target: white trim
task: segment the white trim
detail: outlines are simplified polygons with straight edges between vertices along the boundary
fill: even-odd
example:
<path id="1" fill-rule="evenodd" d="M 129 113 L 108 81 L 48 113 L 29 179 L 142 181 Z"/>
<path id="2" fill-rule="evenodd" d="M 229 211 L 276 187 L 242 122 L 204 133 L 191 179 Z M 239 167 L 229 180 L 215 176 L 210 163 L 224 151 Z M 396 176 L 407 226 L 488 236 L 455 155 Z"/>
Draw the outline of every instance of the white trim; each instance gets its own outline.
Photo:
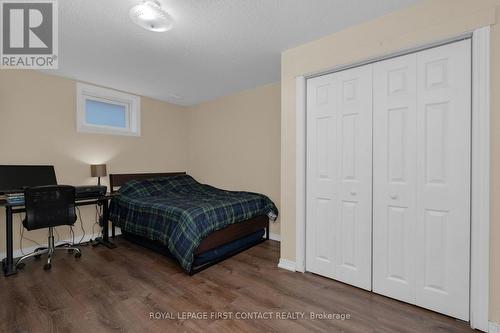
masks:
<path id="1" fill-rule="evenodd" d="M 281 236 L 279 234 L 271 233 L 269 235 L 269 239 L 274 241 L 281 242 Z"/>
<path id="2" fill-rule="evenodd" d="M 487 332 L 488 329 L 488 319 L 489 297 L 489 250 L 490 196 L 490 88 L 490 26 L 474 30 L 472 40 L 472 49 L 473 55 L 472 72 L 472 159 L 471 192 L 471 282 L 470 326 Z M 303 272 L 305 268 L 305 209 L 306 203 L 305 192 L 306 138 L 306 107 L 305 103 L 306 89 L 305 77 L 309 75 L 317 75 L 318 72 L 296 77 L 296 220 L 296 269 Z M 428 45 L 437 46 L 436 42 Z"/>
<path id="3" fill-rule="evenodd" d="M 309 73 L 304 76 L 308 79 L 333 73 L 346 70 L 351 68 L 360 67 L 369 64 L 386 60 L 405 55 L 422 51 L 439 46 L 441 46 L 459 41 L 466 39 L 470 39 L 474 33 L 471 32 L 467 32 L 457 36 L 434 41 L 430 43 L 421 44 L 411 48 L 399 50 L 395 52 L 388 53 L 366 59 L 353 63 L 345 64 L 334 67 L 326 70 L 322 70 L 318 72 Z"/>
<path id="4" fill-rule="evenodd" d="M 500 324 L 493 322 L 489 322 L 489 324 L 488 331 L 486 332 L 493 333 L 500 333 Z"/>
<path id="5" fill-rule="evenodd" d="M 22 256 L 24 251 L 24 254 L 28 254 L 32 252 L 37 248 L 40 247 L 39 245 L 36 245 L 28 247 L 23 247 L 23 251 L 19 249 L 14 250 L 13 255 L 14 259 Z M 93 234 L 86 234 L 84 238 L 83 238 L 81 242 L 84 243 L 101 236 L 101 233 L 97 233 Z M 73 239 L 64 239 L 55 243 L 56 246 L 60 244 L 67 243 L 71 243 Z M 79 243 L 82 236 L 83 235 L 75 235 L 75 242 Z M 0 258 L 2 258 L 6 257 L 6 252 L 0 252 Z M 116 235 L 121 235 L 121 231 L 118 227 L 118 229 L 115 234 Z M 45 246 L 48 244 L 41 242 L 41 246 Z M 29 241 L 25 239 L 26 243 L 27 242 Z"/>
<path id="6" fill-rule="evenodd" d="M 87 133 L 107 134 L 133 136 L 140 136 L 140 97 L 138 96 L 106 88 L 91 85 L 78 82 L 76 86 L 76 127 L 78 132 Z M 87 99 L 124 106 L 126 111 L 126 127 L 122 128 L 110 126 L 105 126 L 85 123 L 85 103 Z"/>
<path id="7" fill-rule="evenodd" d="M 294 261 L 289 260 L 281 258 L 280 259 L 278 264 L 278 268 L 284 269 L 287 270 L 294 272 L 296 271 L 296 265 Z"/>
<path id="8" fill-rule="evenodd" d="M 470 322 L 471 328 L 488 331 L 489 295 L 489 236 L 490 214 L 490 26 L 474 30 L 472 44 L 472 146 L 471 201 L 471 279 Z"/>
<path id="9" fill-rule="evenodd" d="M 305 272 L 305 244 L 306 202 L 306 80 L 304 76 L 296 77 L 296 166 L 296 250 L 296 270 L 300 272 Z"/>
<path id="10" fill-rule="evenodd" d="M 281 238 L 280 234 L 278 234 L 270 232 L 269 235 L 269 239 L 275 241 L 281 242 Z"/>

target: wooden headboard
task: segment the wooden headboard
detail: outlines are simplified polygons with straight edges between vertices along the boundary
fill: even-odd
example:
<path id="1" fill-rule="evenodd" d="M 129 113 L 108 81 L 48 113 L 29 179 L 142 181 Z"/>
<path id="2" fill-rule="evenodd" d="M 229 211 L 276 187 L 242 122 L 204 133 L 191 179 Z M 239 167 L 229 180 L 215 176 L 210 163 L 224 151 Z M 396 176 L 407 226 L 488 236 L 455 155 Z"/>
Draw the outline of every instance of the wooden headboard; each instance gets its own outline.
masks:
<path id="1" fill-rule="evenodd" d="M 111 193 L 116 192 L 118 188 L 125 184 L 127 182 L 133 180 L 142 180 L 160 177 L 169 177 L 179 175 L 185 175 L 187 172 L 170 172 L 166 173 L 146 173 L 124 174 L 109 174 L 110 185 L 110 189 Z"/>

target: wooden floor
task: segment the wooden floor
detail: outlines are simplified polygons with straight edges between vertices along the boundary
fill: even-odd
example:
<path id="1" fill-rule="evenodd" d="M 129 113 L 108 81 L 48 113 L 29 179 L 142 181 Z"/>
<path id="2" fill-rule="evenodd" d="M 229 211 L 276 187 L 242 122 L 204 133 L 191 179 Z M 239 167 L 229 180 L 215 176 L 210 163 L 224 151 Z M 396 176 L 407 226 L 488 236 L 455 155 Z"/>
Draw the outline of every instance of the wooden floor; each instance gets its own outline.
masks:
<path id="1" fill-rule="evenodd" d="M 279 253 L 279 243 L 269 241 L 214 266 L 192 277 L 185 274 L 169 259 L 117 238 L 118 248 L 114 249 L 83 247 L 83 257 L 78 260 L 64 253 L 58 253 L 49 272 L 42 271 L 43 261 L 28 261 L 26 267 L 14 277 L 0 278 L 0 332 L 244 332 L 428 332 L 469 332 L 468 324 L 463 322 L 311 274 L 294 273 L 277 268 Z M 201 319 L 182 320 L 179 315 L 187 316 L 194 313 L 210 315 L 219 311 L 234 315 L 246 316 L 258 311 L 267 312 L 305 312 L 307 318 L 311 311 L 317 313 L 338 313 L 349 314 L 349 320 L 284 320 L 280 319 L 234 320 Z M 158 320 L 150 319 L 150 313 L 163 313 L 175 318 Z"/>

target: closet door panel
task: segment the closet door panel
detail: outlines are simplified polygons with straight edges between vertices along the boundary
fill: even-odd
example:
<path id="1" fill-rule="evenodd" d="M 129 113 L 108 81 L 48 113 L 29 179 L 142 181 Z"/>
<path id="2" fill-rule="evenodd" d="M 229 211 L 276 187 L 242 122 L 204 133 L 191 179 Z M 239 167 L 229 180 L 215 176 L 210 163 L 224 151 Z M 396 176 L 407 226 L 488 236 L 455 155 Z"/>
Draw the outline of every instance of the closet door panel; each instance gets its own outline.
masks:
<path id="1" fill-rule="evenodd" d="M 372 65 L 362 67 L 307 80 L 307 167 L 306 248 L 306 270 L 363 288 L 371 290 L 371 190 L 372 186 L 371 171 L 372 85 Z"/>
<path id="2" fill-rule="evenodd" d="M 371 201 L 372 179 L 371 167 L 372 149 L 372 65 L 364 66 L 336 73 L 339 84 L 339 120 L 337 124 L 337 140 L 340 151 L 338 155 L 338 170 L 339 210 L 338 215 L 339 227 L 336 235 L 337 261 L 336 275 L 338 280 L 366 289 L 371 290 Z"/>
<path id="3" fill-rule="evenodd" d="M 380 62 L 374 65 L 374 118 L 373 141 L 374 145 L 373 172 L 373 240 L 373 290 L 378 293 L 411 303 L 415 303 L 415 249 L 416 193 L 416 54 L 409 55 Z"/>
<path id="4" fill-rule="evenodd" d="M 373 169 L 374 181 L 373 234 L 373 279 L 374 291 L 464 320 L 469 320 L 470 200 L 470 176 L 471 76 L 470 41 L 466 40 L 374 64 L 374 150 Z"/>
<path id="5" fill-rule="evenodd" d="M 421 52 L 417 56 L 417 70 L 418 74 L 417 89 L 417 130 L 420 137 L 417 141 L 417 225 L 416 236 L 418 240 L 417 249 L 416 304 L 464 320 L 469 318 L 470 203 L 471 105 L 471 76 L 470 39 Z"/>
<path id="6" fill-rule="evenodd" d="M 333 245 L 337 227 L 338 204 L 337 177 L 337 142 L 336 131 L 338 115 L 338 99 L 339 91 L 337 79 L 333 74 L 308 80 L 307 87 L 307 175 L 306 216 L 307 220 L 306 227 L 306 270 L 331 278 L 335 278 L 335 250 Z"/>

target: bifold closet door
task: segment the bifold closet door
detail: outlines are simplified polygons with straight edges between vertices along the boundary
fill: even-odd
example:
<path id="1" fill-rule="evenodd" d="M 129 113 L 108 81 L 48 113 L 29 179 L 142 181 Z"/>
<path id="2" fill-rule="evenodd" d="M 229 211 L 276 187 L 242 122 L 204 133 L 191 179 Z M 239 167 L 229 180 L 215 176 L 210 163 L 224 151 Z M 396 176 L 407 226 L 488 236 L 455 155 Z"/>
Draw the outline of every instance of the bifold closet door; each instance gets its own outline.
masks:
<path id="1" fill-rule="evenodd" d="M 373 176 L 374 180 L 373 227 L 373 291 L 464 320 L 469 320 L 470 227 L 471 57 L 470 40 L 466 40 L 374 64 L 374 155 Z"/>
<path id="2" fill-rule="evenodd" d="M 372 64 L 311 79 L 307 82 L 307 151 L 306 270 L 362 288 L 371 290 L 371 225 L 372 153 Z"/>
<path id="3" fill-rule="evenodd" d="M 416 95 L 416 54 L 411 54 L 374 64 L 374 110 L 373 141 L 374 145 L 373 190 L 373 290 L 378 293 L 415 304 L 416 244 L 415 234 L 416 212 L 416 142 L 417 138 Z"/>

